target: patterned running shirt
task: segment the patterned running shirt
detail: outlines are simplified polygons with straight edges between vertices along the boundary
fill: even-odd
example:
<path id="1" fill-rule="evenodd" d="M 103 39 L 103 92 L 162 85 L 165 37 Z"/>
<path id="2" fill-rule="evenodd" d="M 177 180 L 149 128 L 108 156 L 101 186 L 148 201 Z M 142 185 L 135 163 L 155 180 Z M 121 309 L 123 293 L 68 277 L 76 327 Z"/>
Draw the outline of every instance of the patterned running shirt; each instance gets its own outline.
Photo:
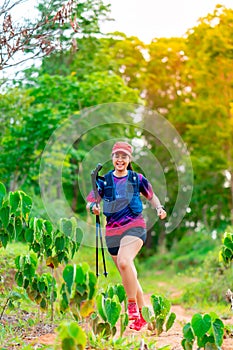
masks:
<path id="1" fill-rule="evenodd" d="M 121 235 L 127 230 L 133 227 L 141 227 L 146 228 L 146 224 L 142 214 L 137 215 L 133 213 L 128 205 L 125 205 L 121 211 L 114 213 L 109 217 L 107 217 L 106 230 L 106 236 L 110 236 Z M 128 175 L 121 177 L 117 177 L 113 175 L 113 179 L 115 184 L 116 190 L 116 200 L 127 203 L 125 196 L 126 191 L 126 187 Z M 139 178 L 139 191 L 147 200 L 151 200 L 153 196 L 153 191 L 152 187 L 150 183 L 142 174 L 138 174 Z M 103 180 L 98 180 L 98 191 L 99 195 L 98 202 L 100 202 L 104 194 L 103 186 L 104 188 Z M 86 198 L 87 202 L 95 202 L 94 192 L 92 190 Z"/>

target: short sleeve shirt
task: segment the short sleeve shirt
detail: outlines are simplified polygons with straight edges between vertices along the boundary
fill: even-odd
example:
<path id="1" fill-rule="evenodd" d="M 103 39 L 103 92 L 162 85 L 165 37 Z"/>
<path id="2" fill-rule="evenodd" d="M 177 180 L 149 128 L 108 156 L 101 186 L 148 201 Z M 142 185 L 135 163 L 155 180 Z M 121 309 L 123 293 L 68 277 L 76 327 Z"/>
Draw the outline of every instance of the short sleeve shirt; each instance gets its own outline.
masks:
<path id="1" fill-rule="evenodd" d="M 133 227 L 141 227 L 146 228 L 146 224 L 142 214 L 137 215 L 133 213 L 128 205 L 126 205 L 123 210 L 112 214 L 110 217 L 107 217 L 106 230 L 106 236 L 121 235 L 127 230 Z M 125 198 L 126 186 L 128 175 L 121 177 L 117 177 L 113 175 L 113 179 L 115 184 L 116 190 L 116 200 L 123 201 Z M 153 195 L 153 190 L 151 185 L 147 179 L 141 174 L 138 174 L 139 178 L 139 190 L 142 195 L 148 200 L 152 199 Z M 100 179 L 98 182 L 98 190 L 99 196 L 98 201 L 100 202 L 104 194 L 104 181 Z M 92 190 L 87 197 L 87 201 L 91 202 L 95 201 L 94 193 Z"/>

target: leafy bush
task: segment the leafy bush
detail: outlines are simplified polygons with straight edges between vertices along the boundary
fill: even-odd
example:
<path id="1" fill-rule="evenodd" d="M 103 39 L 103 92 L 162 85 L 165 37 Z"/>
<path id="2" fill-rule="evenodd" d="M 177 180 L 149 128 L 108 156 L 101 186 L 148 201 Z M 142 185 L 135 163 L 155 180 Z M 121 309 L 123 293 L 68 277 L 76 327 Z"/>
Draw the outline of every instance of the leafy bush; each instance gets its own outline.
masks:
<path id="1" fill-rule="evenodd" d="M 209 233 L 203 232 L 194 232 L 190 235 L 186 235 L 174 246 L 173 251 L 173 259 L 176 272 L 177 271 L 185 270 L 191 266 L 200 266 L 205 259 L 206 255 L 209 252 L 214 250 L 217 245 L 218 247 L 218 241 L 213 240 Z"/>
<path id="2" fill-rule="evenodd" d="M 91 315 L 92 321 L 92 325 L 93 331 L 95 335 L 100 334 L 107 339 L 110 337 L 115 335 L 117 330 L 116 325 L 117 321 L 120 320 L 120 335 L 122 336 L 128 324 L 128 315 L 126 312 L 122 312 L 122 302 L 124 302 L 126 310 L 126 294 L 124 289 L 122 285 L 118 284 L 113 286 L 111 284 L 107 287 L 106 291 L 101 293 L 96 296 L 96 305 L 97 311 Z"/>
<path id="3" fill-rule="evenodd" d="M 157 335 L 161 334 L 162 333 L 164 329 L 164 324 L 167 332 L 172 326 L 176 318 L 176 315 L 172 312 L 171 314 L 170 312 L 171 304 L 169 300 L 162 296 L 156 295 L 152 295 L 151 297 L 151 301 L 153 309 L 154 315 L 151 311 L 149 307 L 143 307 L 142 310 L 142 314 L 144 319 L 150 324 L 150 328 L 152 331 L 156 331 Z"/>
<path id="4" fill-rule="evenodd" d="M 219 246 L 212 251 L 206 254 L 203 264 L 194 270 L 192 276 L 197 280 L 186 286 L 183 294 L 182 301 L 192 306 L 200 304 L 200 305 L 216 303 L 221 304 L 226 304 L 225 296 L 226 290 L 231 287 L 232 281 L 232 270 L 225 267 L 223 261 L 219 261 Z M 192 272 L 189 270 L 190 274 Z"/>
<path id="5" fill-rule="evenodd" d="M 95 274 L 91 271 L 89 266 L 86 262 L 82 264 L 74 265 L 66 265 L 63 271 L 63 281 L 60 291 L 61 297 L 60 306 L 60 310 L 63 314 L 70 310 L 77 321 L 90 315 L 94 310 L 94 298 L 96 294 L 97 278 Z"/>
<path id="6" fill-rule="evenodd" d="M 221 344 L 222 346 L 224 331 L 224 325 L 220 318 L 214 313 L 206 314 L 203 316 L 198 313 L 193 316 L 191 322 L 187 323 L 183 328 L 183 339 L 181 343 L 184 350 L 189 350 L 193 349 L 193 344 L 197 341 L 198 349 L 214 350 L 220 349 Z"/>
<path id="7" fill-rule="evenodd" d="M 87 338 L 85 333 L 83 329 L 80 327 L 76 321 L 64 321 L 59 325 L 58 329 L 58 333 L 57 342 L 59 344 L 61 340 L 61 346 L 56 344 L 55 349 L 70 350 L 72 350 L 77 349 L 84 350 L 86 346 Z"/>
<path id="8" fill-rule="evenodd" d="M 149 257 L 144 261 L 139 263 L 139 272 L 142 270 L 149 270 L 155 267 L 159 266 L 159 270 L 172 266 L 176 272 L 184 271 L 191 267 L 201 266 L 203 263 L 207 254 L 212 251 L 219 247 L 219 240 L 213 240 L 210 234 L 206 232 L 192 232 L 192 234 L 188 234 L 185 236 L 183 236 L 181 240 L 173 244 L 172 249 L 164 251 L 164 247 L 161 248 L 161 252 L 158 251 L 154 256 Z"/>
<path id="9" fill-rule="evenodd" d="M 219 253 L 219 257 L 220 261 L 224 262 L 225 265 L 229 267 L 233 260 L 233 228 L 229 228 L 229 230 L 228 230 L 224 233 L 222 245 L 221 249 Z"/>

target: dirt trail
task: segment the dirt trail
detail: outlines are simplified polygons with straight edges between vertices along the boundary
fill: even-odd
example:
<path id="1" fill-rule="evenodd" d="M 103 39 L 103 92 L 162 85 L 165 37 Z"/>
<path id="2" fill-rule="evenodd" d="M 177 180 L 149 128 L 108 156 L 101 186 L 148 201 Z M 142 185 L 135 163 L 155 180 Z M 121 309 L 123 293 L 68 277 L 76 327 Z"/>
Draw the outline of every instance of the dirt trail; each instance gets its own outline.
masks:
<path id="1" fill-rule="evenodd" d="M 181 345 L 182 335 L 182 331 L 183 327 L 186 323 L 190 321 L 195 311 L 185 309 L 179 305 L 173 305 L 171 309 L 176 315 L 176 320 L 172 328 L 168 332 L 164 332 L 158 336 L 152 335 L 151 336 L 151 332 L 146 329 L 146 326 L 141 332 L 137 332 L 128 328 L 123 335 L 125 337 L 134 335 L 135 338 L 141 339 L 144 334 L 150 343 L 150 341 L 155 341 L 156 349 L 166 345 L 170 345 L 172 350 L 183 350 Z M 56 335 L 52 333 L 50 334 L 45 334 L 33 341 L 34 345 L 40 345 L 45 344 L 50 345 L 54 344 Z M 233 338 L 228 338 L 223 341 L 222 350 L 233 350 Z M 224 321 L 225 324 L 233 324 L 233 316 L 229 319 Z M 146 299 L 148 306 L 150 303 L 150 296 L 147 294 Z M 192 349 L 196 350 L 197 348 Z"/>
<path id="2" fill-rule="evenodd" d="M 183 338 L 183 334 L 182 329 L 185 324 L 191 321 L 192 316 L 197 312 L 190 309 L 185 309 L 180 305 L 172 305 L 171 310 L 173 312 L 176 314 L 176 319 L 174 324 L 172 328 L 168 332 L 164 332 L 158 336 L 155 336 L 156 344 L 157 348 L 167 345 L 171 345 L 171 350 L 183 350 L 182 345 L 181 347 L 181 342 Z M 228 338 L 223 340 L 222 350 L 233 350 L 233 338 Z M 232 319 L 224 320 L 224 324 L 233 324 L 233 314 L 231 318 Z M 150 295 L 146 295 L 146 301 L 149 306 L 150 303 Z M 192 349 L 196 350 L 197 348 Z"/>
<path id="3" fill-rule="evenodd" d="M 183 350 L 182 345 L 181 347 L 181 342 L 183 338 L 183 334 L 182 330 L 184 325 L 191 320 L 192 317 L 195 312 L 192 310 L 186 310 L 179 305 L 173 305 L 171 309 L 176 315 L 176 319 L 174 324 L 172 328 L 168 332 L 164 332 L 158 336 L 148 336 L 150 333 L 146 330 L 141 330 L 139 337 L 141 337 L 145 333 L 148 337 L 149 341 L 154 339 L 156 343 L 156 349 L 166 345 L 170 345 L 172 350 Z M 228 338 L 223 340 L 222 350 L 233 350 L 233 338 Z M 132 331 L 128 328 L 124 334 L 124 337 L 133 333 L 135 334 L 135 331 Z M 224 323 L 233 325 L 233 317 L 230 318 L 232 319 L 224 320 Z M 197 350 L 196 346 L 193 350 Z"/>

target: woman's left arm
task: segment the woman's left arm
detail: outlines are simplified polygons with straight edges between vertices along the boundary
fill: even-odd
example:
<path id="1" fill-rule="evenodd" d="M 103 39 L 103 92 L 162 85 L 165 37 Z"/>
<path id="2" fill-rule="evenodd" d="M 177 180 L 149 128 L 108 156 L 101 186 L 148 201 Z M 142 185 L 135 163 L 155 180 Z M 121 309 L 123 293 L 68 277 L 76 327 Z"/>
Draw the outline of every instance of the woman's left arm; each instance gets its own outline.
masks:
<path id="1" fill-rule="evenodd" d="M 167 215 L 165 208 L 161 205 L 161 203 L 159 199 L 155 194 L 153 190 L 152 186 L 148 180 L 141 174 L 139 174 L 140 184 L 140 192 L 148 199 L 151 204 L 152 207 L 157 210 L 157 214 L 160 218 L 161 219 L 165 219 Z"/>
<path id="2" fill-rule="evenodd" d="M 158 215 L 160 219 L 165 219 L 167 215 L 165 208 L 161 205 L 159 198 L 153 193 L 153 195 L 151 199 L 150 200 L 151 206 L 155 209 L 157 210 L 157 215 Z"/>

